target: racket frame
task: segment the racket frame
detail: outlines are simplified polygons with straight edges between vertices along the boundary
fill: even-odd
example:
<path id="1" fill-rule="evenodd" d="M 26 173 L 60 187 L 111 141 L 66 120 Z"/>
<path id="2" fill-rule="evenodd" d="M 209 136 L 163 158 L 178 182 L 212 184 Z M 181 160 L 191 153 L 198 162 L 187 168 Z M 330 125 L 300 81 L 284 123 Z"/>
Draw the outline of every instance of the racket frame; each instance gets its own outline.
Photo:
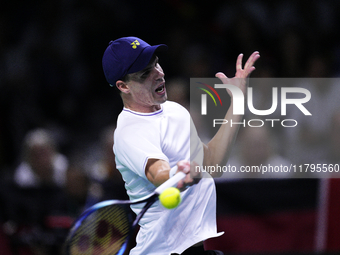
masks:
<path id="1" fill-rule="evenodd" d="M 128 235 L 125 241 L 120 249 L 116 255 L 121 255 L 125 252 L 127 245 L 135 231 L 138 224 L 140 220 L 148 209 L 152 206 L 152 204 L 158 200 L 158 196 L 166 189 L 175 185 L 187 175 L 183 172 L 179 172 L 155 189 L 155 191 L 148 195 L 137 200 L 132 201 L 128 200 L 108 200 L 100 202 L 92 206 L 84 211 L 76 220 L 70 230 L 65 242 L 64 248 L 64 252 L 66 255 L 70 255 L 70 245 L 73 238 L 77 230 L 85 219 L 94 212 L 102 208 L 114 205 L 114 204 L 129 205 L 137 204 L 142 203 L 146 203 L 142 210 L 138 214 L 130 227 Z"/>

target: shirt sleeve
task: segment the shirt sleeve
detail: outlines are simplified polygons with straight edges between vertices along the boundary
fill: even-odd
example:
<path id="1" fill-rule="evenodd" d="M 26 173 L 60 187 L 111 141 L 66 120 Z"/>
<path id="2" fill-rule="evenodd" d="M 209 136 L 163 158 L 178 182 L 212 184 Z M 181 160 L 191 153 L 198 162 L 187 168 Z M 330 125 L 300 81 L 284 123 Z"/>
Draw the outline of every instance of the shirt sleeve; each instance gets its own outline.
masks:
<path id="1" fill-rule="evenodd" d="M 166 155 L 162 151 L 161 145 L 160 132 L 156 125 L 150 125 L 147 123 L 140 123 L 137 125 L 131 125 L 123 128 L 115 132 L 115 136 L 114 151 L 116 156 L 121 164 L 143 178 L 146 178 L 145 169 L 148 159 L 152 158 L 156 159 L 160 159 L 164 160 L 169 161 Z"/>

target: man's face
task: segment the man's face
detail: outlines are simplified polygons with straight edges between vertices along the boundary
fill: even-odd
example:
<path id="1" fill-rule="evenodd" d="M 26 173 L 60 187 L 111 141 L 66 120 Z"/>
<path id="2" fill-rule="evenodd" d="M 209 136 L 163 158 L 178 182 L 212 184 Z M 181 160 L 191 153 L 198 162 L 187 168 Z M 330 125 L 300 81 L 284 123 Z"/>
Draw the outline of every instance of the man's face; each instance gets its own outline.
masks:
<path id="1" fill-rule="evenodd" d="M 167 95 L 165 87 L 165 82 L 163 69 L 161 67 L 158 62 L 158 57 L 154 55 L 147 67 L 140 71 L 129 75 L 129 79 L 127 83 L 130 89 L 130 94 L 134 105 L 135 110 L 144 111 L 148 109 L 152 111 L 159 108 L 159 105 L 163 103 L 167 100 Z"/>

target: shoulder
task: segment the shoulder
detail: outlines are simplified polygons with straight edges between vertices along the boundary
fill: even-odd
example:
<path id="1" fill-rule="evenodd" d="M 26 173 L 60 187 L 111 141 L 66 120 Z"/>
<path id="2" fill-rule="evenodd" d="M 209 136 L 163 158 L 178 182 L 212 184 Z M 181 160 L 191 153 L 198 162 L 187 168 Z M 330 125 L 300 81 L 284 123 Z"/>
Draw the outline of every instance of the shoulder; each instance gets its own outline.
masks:
<path id="1" fill-rule="evenodd" d="M 162 111 L 158 111 L 154 113 L 141 113 L 132 111 L 128 109 L 124 108 L 122 112 L 119 115 L 117 121 L 117 126 L 116 131 L 130 129 L 128 130 L 139 129 L 142 127 L 147 126 L 154 122 L 158 115 L 160 115 Z"/>
<path id="2" fill-rule="evenodd" d="M 162 107 L 165 108 L 169 108 L 182 109 L 186 110 L 187 109 L 178 103 L 173 101 L 171 101 L 167 100 L 166 102 L 162 104 Z"/>
<path id="3" fill-rule="evenodd" d="M 165 113 L 171 112 L 175 112 L 185 114 L 189 114 L 188 110 L 184 107 L 178 103 L 171 101 L 167 101 L 162 105 Z"/>
<path id="4" fill-rule="evenodd" d="M 159 133 L 159 127 L 160 117 L 161 111 L 153 114 L 145 114 L 134 112 L 126 109 L 121 112 L 118 118 L 116 128 L 114 134 L 114 139 L 117 144 L 135 143 L 135 141 L 142 141 L 148 137 L 157 137 L 157 133 Z"/>

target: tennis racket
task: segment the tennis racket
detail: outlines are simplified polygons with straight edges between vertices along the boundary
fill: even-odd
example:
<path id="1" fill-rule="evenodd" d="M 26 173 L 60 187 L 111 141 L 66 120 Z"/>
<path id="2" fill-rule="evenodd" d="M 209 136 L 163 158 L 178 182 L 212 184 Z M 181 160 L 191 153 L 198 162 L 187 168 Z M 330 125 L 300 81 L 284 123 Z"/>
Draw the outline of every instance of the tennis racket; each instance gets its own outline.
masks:
<path id="1" fill-rule="evenodd" d="M 109 200 L 100 202 L 85 210 L 75 222 L 70 230 L 65 242 L 64 249 L 64 254 L 69 255 L 90 255 L 99 254 L 103 255 L 107 254 L 114 255 L 123 255 L 127 249 L 130 239 L 134 234 L 140 220 L 153 203 L 158 200 L 158 196 L 167 188 L 175 185 L 186 176 L 183 172 L 178 172 L 178 173 L 155 189 L 155 191 L 146 197 L 134 201 L 124 200 Z M 130 205 L 144 203 L 146 203 L 138 215 L 134 219 L 134 215 L 130 208 Z"/>

